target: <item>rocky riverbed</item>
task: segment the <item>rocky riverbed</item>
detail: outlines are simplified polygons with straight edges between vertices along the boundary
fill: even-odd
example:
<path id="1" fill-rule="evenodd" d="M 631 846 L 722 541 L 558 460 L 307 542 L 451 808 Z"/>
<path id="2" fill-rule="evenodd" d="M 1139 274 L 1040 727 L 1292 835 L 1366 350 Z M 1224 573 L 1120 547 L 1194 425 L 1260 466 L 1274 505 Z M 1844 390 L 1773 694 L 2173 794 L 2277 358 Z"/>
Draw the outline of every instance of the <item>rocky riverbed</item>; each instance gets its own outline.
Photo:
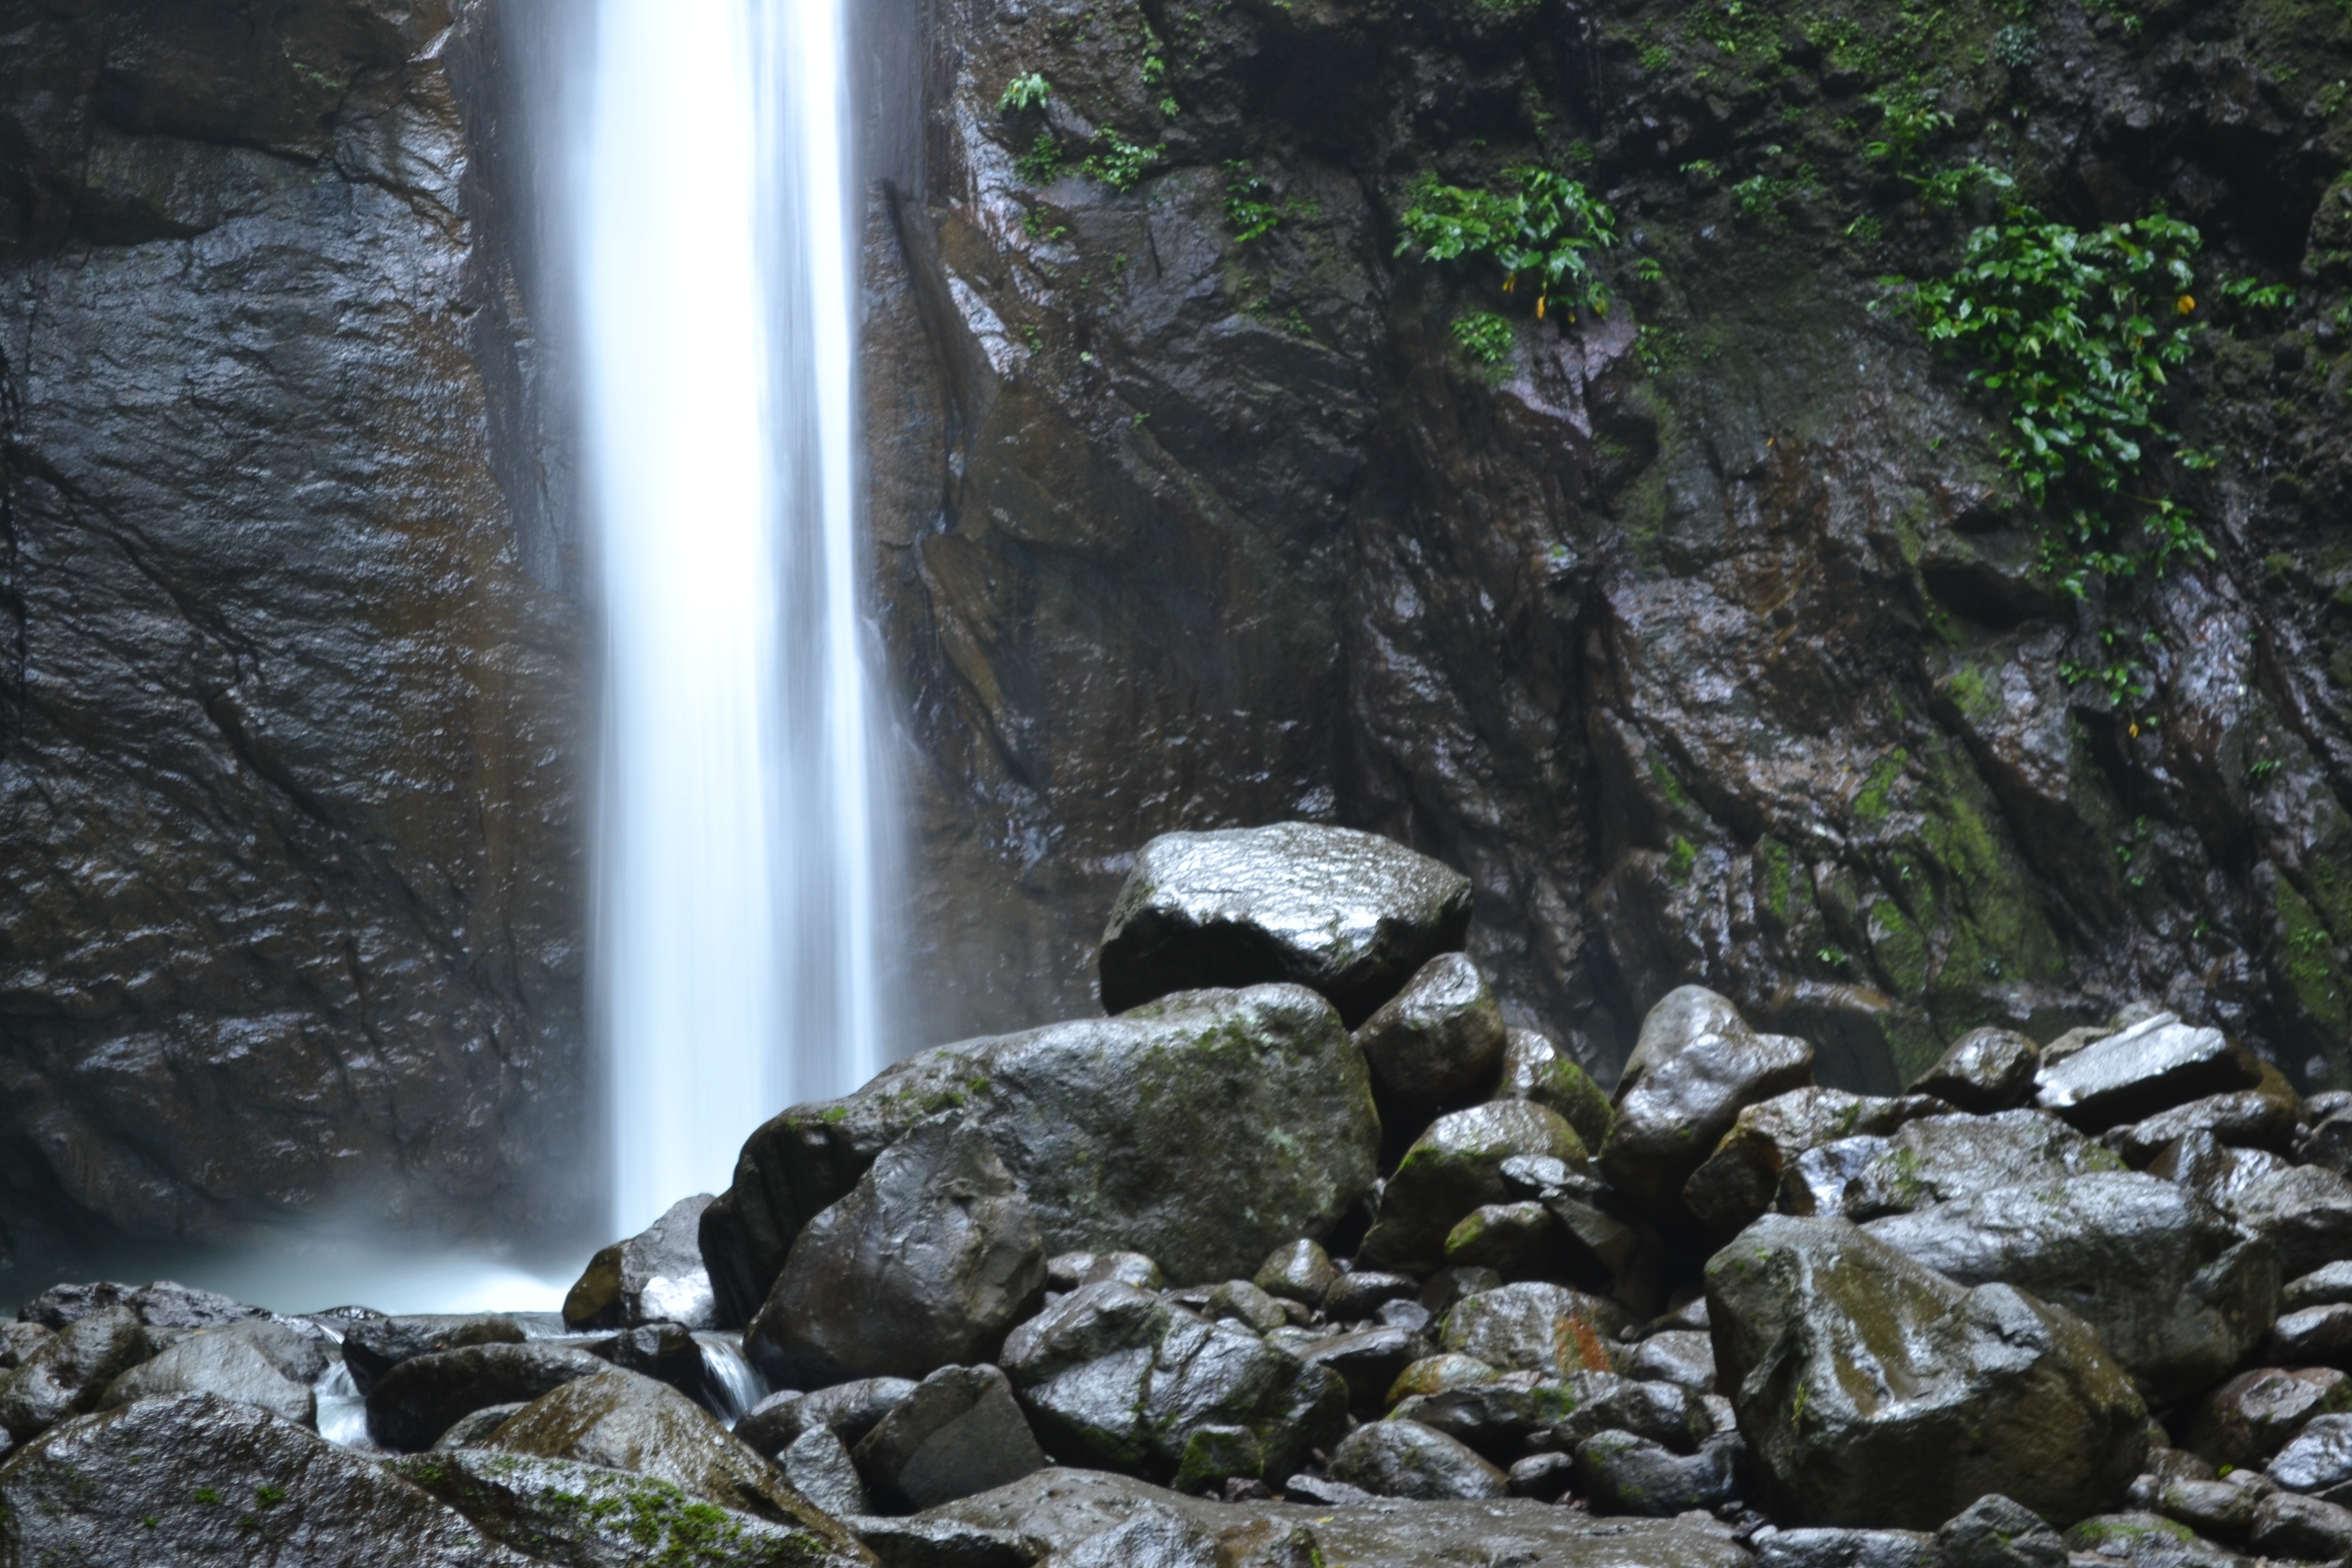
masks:
<path id="1" fill-rule="evenodd" d="M 2147 1005 L 2046 1040 L 1979 1027 L 1894 1097 L 1821 1082 L 1811 1042 L 1757 1030 L 1721 995 L 1685 986 L 1658 998 L 1612 1093 L 1538 1034 L 1510 1028 L 1467 957 L 1467 879 L 1384 838 L 1295 825 L 1159 838 L 1139 855 L 1100 949 L 1101 986 L 1125 1011 L 924 1052 L 840 1101 L 788 1108 L 748 1140 L 728 1193 L 685 1197 L 651 1230 L 602 1250 L 555 1313 L 390 1317 L 359 1306 L 288 1316 L 172 1284 L 61 1286 L 24 1305 L 0 1352 L 0 1561 L 15 1563 L 887 1564 L 890 1568 L 1367 1568 L 1427 1563 L 1591 1568 L 2219 1568 L 2256 1559 L 2340 1563 L 2352 1546 L 2352 1093 L 2304 1096 L 2226 1033 Z"/>

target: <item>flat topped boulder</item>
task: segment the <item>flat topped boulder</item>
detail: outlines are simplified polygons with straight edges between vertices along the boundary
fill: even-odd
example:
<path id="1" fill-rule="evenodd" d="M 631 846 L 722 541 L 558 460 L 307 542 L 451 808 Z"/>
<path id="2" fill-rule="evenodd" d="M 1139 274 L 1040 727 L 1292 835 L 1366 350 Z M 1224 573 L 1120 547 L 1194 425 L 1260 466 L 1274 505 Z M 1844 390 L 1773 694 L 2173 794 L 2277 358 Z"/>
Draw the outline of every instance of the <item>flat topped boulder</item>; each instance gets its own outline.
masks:
<path id="1" fill-rule="evenodd" d="M 1462 947 L 1472 909 L 1470 880 L 1442 864 L 1377 835 L 1312 824 L 1288 823 L 1256 828 L 1161 835 L 1144 847 L 1113 909 L 1099 956 L 1101 995 L 1107 1011 L 1116 1014 L 1173 992 L 1287 981 L 1308 986 L 1329 997 L 1353 1028 L 1392 995 L 1432 957 Z"/>
<path id="2" fill-rule="evenodd" d="M 701 1247 L 730 1322 L 758 1311 L 804 1225 L 853 1190 L 886 1148 L 929 1116 L 960 1109 L 1022 1187 L 1047 1253 L 1137 1251 L 1152 1258 L 1178 1284 L 1248 1278 L 1276 1245 L 1325 1234 L 1370 1193 L 1381 1130 L 1365 1061 L 1328 1002 L 1299 985 L 1172 995 L 1116 1017 L 1073 1021 L 1020 1034 L 938 1047 L 898 1064 L 845 1100 L 793 1108 L 757 1130 L 744 1145 L 730 1192 L 704 1213 Z"/>
<path id="3" fill-rule="evenodd" d="M 2142 1120 L 2190 1100 L 2259 1086 L 2263 1078 L 2258 1059 L 2217 1029 L 2192 1027 L 2169 1013 L 2160 1013 L 2058 1059 L 2045 1061 L 2037 1079 L 2035 1103 L 2089 1132 Z"/>

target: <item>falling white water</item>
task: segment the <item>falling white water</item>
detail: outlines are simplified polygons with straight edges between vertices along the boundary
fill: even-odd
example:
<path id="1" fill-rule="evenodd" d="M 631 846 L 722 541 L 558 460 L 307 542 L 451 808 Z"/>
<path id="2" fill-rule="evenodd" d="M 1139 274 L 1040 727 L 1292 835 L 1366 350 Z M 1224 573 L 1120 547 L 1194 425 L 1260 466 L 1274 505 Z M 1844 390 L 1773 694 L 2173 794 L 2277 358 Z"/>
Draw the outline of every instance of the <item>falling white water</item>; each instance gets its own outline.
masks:
<path id="1" fill-rule="evenodd" d="M 846 1091 L 880 1067 L 874 965 L 874 826 L 855 510 L 850 194 L 840 0 L 598 0 L 597 57 L 580 201 L 588 433 L 607 628 L 596 964 L 609 1054 L 616 1230 L 640 1229 L 682 1195 L 724 1189 L 743 1137 L 784 1103 Z"/>

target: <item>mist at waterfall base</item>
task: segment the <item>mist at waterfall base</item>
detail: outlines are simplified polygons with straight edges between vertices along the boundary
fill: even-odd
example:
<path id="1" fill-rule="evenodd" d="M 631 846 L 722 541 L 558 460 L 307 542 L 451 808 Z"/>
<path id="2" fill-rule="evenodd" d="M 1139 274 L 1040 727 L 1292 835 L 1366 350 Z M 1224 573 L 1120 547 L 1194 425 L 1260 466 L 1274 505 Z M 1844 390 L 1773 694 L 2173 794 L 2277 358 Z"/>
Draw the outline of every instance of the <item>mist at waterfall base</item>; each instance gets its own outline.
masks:
<path id="1" fill-rule="evenodd" d="M 848 153 L 838 0 L 600 0 L 594 87 L 578 201 L 588 457 L 606 629 L 594 969 L 608 1072 L 613 1233 L 640 1230 L 679 1197 L 724 1189 L 744 1136 L 785 1103 L 846 1092 L 881 1067 L 874 948 L 877 792 L 863 669 L 856 527 Z"/>

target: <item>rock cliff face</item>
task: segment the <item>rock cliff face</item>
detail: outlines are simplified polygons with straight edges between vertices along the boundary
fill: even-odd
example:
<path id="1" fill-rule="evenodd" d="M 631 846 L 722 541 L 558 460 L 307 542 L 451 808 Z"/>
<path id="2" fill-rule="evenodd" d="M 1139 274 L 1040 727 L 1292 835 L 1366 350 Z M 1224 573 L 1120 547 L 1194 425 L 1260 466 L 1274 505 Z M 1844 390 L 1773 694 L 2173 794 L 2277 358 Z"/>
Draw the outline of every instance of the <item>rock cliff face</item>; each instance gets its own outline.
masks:
<path id="1" fill-rule="evenodd" d="M 1022 1022 L 1087 1001 L 1086 957 L 1133 846 L 1155 832 L 1302 816 L 1378 828 L 1462 867 L 1477 883 L 1477 952 L 1511 1013 L 1613 1066 L 1643 1009 L 1676 983 L 1702 982 L 1820 1047 L 1830 1081 L 1891 1091 L 1969 1026 L 2010 1023 L 2047 1037 L 2142 992 L 2242 1034 L 2310 1084 L 2346 1081 L 2352 900 L 2352 640 L 2346 636 L 2341 344 L 2352 32 L 2331 5 L 1798 5 L 1281 0 L 942 0 L 931 33 L 924 157 L 903 170 L 870 303 L 877 509 L 892 651 L 913 719 L 932 971 L 967 977 L 940 1029 Z M 2090 224 L 2166 209 L 2201 226 L 2208 270 L 2303 286 L 2293 310 L 2219 321 L 2173 387 L 2186 433 L 2222 460 L 2183 488 L 2218 558 L 2069 601 L 2032 569 L 2041 525 L 2000 467 L 1995 411 L 1897 315 L 1873 312 L 1880 274 L 1947 271 L 1988 195 L 1940 214 L 1916 200 L 1916 171 L 1988 161 L 2053 216 Z M 1608 314 L 1516 321 L 1502 363 L 1475 363 L 1448 329 L 1464 309 L 1507 309 L 1490 276 L 1397 258 L 1398 216 L 1418 174 L 1475 185 L 1529 162 L 1582 179 L 1620 215 Z M 1115 138 L 1160 154 L 1129 190 L 1079 170 Z M 1034 71 L 1052 87 L 1043 108 L 1001 108 L 1006 85 Z M 1889 152 L 1888 110 L 1927 110 L 1909 152 Z M 1245 243 L 1235 197 L 1278 220 Z"/>
<path id="2" fill-rule="evenodd" d="M 567 593 L 561 479 L 540 448 L 529 247 L 499 184 L 502 37 L 482 7 L 437 0 L 307 0 L 266 10 L 205 0 L 0 5 L 0 1176 L 21 1240 L 27 1208 L 80 1244 L 91 1214 L 141 1237 L 211 1237 L 257 1219 L 349 1205 L 373 1220 L 468 1229 L 568 1224 L 583 1196 L 567 1167 L 581 1143 L 583 879 L 572 829 L 580 774 L 578 613 Z"/>

